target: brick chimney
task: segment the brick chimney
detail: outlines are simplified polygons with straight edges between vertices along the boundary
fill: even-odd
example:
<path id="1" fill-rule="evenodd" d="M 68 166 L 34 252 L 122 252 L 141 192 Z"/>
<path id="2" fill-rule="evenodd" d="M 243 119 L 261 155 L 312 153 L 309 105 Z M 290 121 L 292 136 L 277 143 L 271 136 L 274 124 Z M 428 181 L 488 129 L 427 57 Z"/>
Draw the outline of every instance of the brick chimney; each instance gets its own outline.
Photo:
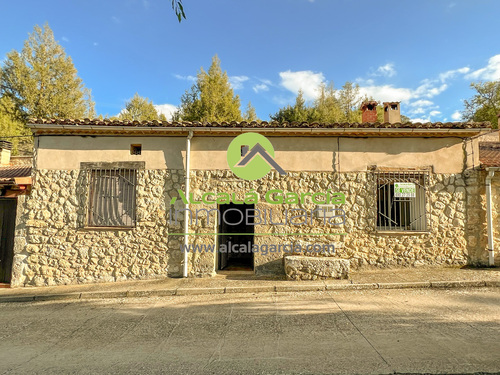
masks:
<path id="1" fill-rule="evenodd" d="M 395 123 L 400 123 L 401 121 L 400 106 L 400 102 L 385 102 L 383 103 L 384 109 L 384 122 L 388 122 L 392 124 Z"/>
<path id="2" fill-rule="evenodd" d="M 12 147 L 12 143 L 7 141 L 0 141 L 0 165 L 8 165 L 10 162 L 11 151 Z"/>
<path id="3" fill-rule="evenodd" d="M 377 122 L 377 110 L 376 108 L 378 103 L 375 101 L 366 101 L 361 104 L 362 117 L 362 122 L 374 123 Z"/>

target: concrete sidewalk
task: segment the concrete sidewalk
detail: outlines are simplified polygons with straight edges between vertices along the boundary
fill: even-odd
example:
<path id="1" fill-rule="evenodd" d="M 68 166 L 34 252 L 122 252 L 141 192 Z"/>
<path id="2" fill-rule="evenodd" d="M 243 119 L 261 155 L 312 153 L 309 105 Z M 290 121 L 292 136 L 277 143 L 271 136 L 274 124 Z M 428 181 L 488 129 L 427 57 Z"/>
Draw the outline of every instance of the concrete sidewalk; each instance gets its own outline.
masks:
<path id="1" fill-rule="evenodd" d="M 57 300 L 65 300 L 162 296 L 237 293 L 288 292 L 338 290 L 386 289 L 421 288 L 500 287 L 500 268 L 401 268 L 353 272 L 349 280 L 288 281 L 282 278 L 258 277 L 249 272 L 242 272 L 234 271 L 221 273 L 211 278 L 172 278 L 156 280 L 126 281 L 128 282 L 86 284 L 46 287 L 6 288 L 0 288 L 0 302 L 19 302 Z"/>

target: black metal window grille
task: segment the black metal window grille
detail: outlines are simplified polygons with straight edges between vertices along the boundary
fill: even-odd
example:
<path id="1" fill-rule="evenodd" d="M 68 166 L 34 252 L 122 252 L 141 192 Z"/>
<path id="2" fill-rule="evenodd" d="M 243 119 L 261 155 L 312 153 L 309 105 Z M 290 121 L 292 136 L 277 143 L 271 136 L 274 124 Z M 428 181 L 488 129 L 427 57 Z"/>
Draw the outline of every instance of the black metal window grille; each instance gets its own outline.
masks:
<path id="1" fill-rule="evenodd" d="M 117 169 L 92 169 L 90 173 L 89 218 L 88 222 L 89 226 L 116 227 L 134 227 L 136 222 L 136 169 Z"/>
<path id="2" fill-rule="evenodd" d="M 406 231 L 423 231 L 427 230 L 426 209 L 426 189 L 428 177 L 427 172 L 423 171 L 398 171 L 396 172 L 375 172 L 377 187 L 377 230 L 383 230 Z M 394 183 L 415 183 L 415 197 L 396 197 L 394 190 Z"/>

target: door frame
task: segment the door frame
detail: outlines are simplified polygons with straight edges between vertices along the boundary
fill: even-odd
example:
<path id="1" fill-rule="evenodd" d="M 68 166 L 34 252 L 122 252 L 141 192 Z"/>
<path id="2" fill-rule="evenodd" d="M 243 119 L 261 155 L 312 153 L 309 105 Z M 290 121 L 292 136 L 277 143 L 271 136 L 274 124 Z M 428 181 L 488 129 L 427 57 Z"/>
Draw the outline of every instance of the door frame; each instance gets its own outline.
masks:
<path id="1" fill-rule="evenodd" d="M 12 281 L 12 275 L 14 259 L 15 234 L 17 223 L 17 216 L 18 202 L 17 198 L 0 198 L 0 206 L 4 202 L 12 202 L 13 206 L 9 208 L 7 203 L 7 208 L 4 212 L 2 217 L 0 217 L 0 257 L 5 258 L 0 260 L 0 268 L 4 271 L 0 273 L 0 283 L 5 283 L 10 284 Z M 7 217 L 8 226 L 3 224 L 4 220 Z M 10 215 L 10 217 L 6 216 Z"/>
<path id="2" fill-rule="evenodd" d="M 223 213 L 220 206 L 226 206 L 219 204 L 217 208 L 218 208 L 217 212 L 218 216 L 215 223 L 216 229 L 215 233 L 216 255 L 214 258 L 214 267 L 216 272 L 224 271 L 225 270 L 220 268 L 221 256 L 219 249 L 221 242 L 221 237 L 220 232 L 221 234 L 222 217 Z M 251 255 L 252 259 L 252 272 L 255 272 L 255 255 L 252 251 Z M 252 231 L 248 233 L 252 236 L 252 245 L 255 240 L 255 227 L 253 224 Z M 242 204 L 242 206 L 246 206 L 248 208 L 255 209 L 255 204 Z"/>

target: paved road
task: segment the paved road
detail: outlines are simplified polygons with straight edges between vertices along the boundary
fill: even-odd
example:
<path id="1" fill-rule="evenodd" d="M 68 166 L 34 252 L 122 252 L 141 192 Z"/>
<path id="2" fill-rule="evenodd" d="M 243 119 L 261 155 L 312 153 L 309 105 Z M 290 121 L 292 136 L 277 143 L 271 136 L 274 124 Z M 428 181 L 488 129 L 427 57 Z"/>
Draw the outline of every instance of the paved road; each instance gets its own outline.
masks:
<path id="1" fill-rule="evenodd" d="M 251 373 L 264 374 L 315 373 L 447 373 L 500 372 L 500 288 L 464 290 L 376 290 L 366 291 L 197 296 L 116 300 L 20 303 L 0 304 L 0 373 L 131 373 L 162 373 L 173 374 L 202 373 L 225 374 Z"/>

